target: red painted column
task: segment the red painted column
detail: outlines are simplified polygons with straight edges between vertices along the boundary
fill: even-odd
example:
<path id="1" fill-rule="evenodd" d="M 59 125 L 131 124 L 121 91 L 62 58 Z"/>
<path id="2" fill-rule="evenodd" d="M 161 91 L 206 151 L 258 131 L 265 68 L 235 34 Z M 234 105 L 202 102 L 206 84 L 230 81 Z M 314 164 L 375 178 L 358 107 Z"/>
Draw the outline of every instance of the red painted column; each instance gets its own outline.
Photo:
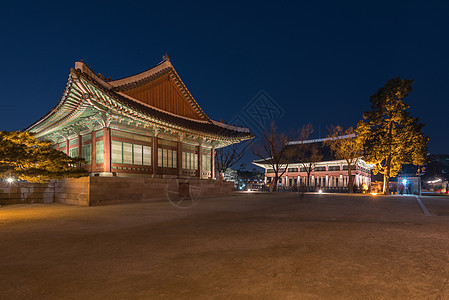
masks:
<path id="1" fill-rule="evenodd" d="M 153 175 L 157 175 L 159 173 L 157 172 L 158 166 L 158 139 L 155 135 L 153 138 L 152 149 L 152 159 Z"/>
<path id="2" fill-rule="evenodd" d="M 178 173 L 178 177 L 181 177 L 182 175 L 182 144 L 179 140 L 177 143 L 177 163 Z"/>
<path id="3" fill-rule="evenodd" d="M 78 157 L 81 158 L 82 156 L 82 137 L 79 133 L 78 135 Z"/>
<path id="4" fill-rule="evenodd" d="M 92 148 L 91 159 L 91 171 L 94 172 L 96 171 L 96 135 L 95 131 L 92 131 L 91 136 L 91 141 L 92 145 L 91 150 Z"/>
<path id="5" fill-rule="evenodd" d="M 201 180 L 202 176 L 202 148 L 201 143 L 198 148 L 198 176 Z"/>
<path id="6" fill-rule="evenodd" d="M 79 133 L 77 137 L 78 139 L 78 158 L 82 158 L 82 138 L 80 134 Z M 78 166 L 81 167 L 82 165 L 82 163 L 78 163 Z"/>
<path id="7" fill-rule="evenodd" d="M 111 172 L 111 129 L 109 128 L 103 128 L 103 139 L 104 159 L 104 172 Z"/>
<path id="8" fill-rule="evenodd" d="M 211 148 L 211 178 L 215 179 L 215 148 Z"/>
<path id="9" fill-rule="evenodd" d="M 70 146 L 68 138 L 67 137 L 66 144 L 66 154 L 69 155 L 69 148 Z"/>

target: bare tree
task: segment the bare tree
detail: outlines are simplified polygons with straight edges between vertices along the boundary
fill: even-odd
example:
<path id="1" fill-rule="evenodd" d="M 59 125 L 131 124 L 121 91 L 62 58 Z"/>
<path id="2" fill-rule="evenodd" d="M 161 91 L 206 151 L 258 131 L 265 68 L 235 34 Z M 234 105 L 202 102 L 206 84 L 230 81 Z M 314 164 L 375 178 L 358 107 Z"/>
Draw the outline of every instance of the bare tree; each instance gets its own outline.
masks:
<path id="1" fill-rule="evenodd" d="M 331 126 L 329 130 L 330 134 L 328 136 L 329 139 L 324 143 L 329 146 L 331 150 L 334 154 L 337 159 L 345 160 L 348 166 L 348 185 L 349 193 L 353 193 L 353 184 L 352 171 L 357 164 L 359 159 L 362 155 L 363 145 L 360 139 L 356 135 L 354 129 L 351 127 L 345 130 L 340 126 Z"/>
<path id="2" fill-rule="evenodd" d="M 234 165 L 241 160 L 245 152 L 238 149 L 238 144 L 233 144 L 233 145 L 226 147 L 217 149 L 216 152 L 215 163 L 215 167 L 219 175 L 219 178 L 222 179 L 226 170 Z"/>
<path id="3" fill-rule="evenodd" d="M 264 135 L 259 144 L 255 145 L 251 147 L 253 154 L 262 159 L 264 163 L 270 165 L 273 170 L 274 174 L 274 181 L 272 181 L 272 190 L 275 191 L 277 190 L 277 182 L 287 170 L 289 162 L 293 154 L 292 147 L 289 147 L 289 143 L 291 142 L 291 137 L 283 133 L 277 132 L 277 129 L 273 121 L 270 126 L 270 131 L 264 131 Z"/>
<path id="4" fill-rule="evenodd" d="M 323 156 L 320 153 L 318 146 L 315 144 L 303 144 L 303 146 L 300 152 L 299 151 L 299 156 L 301 164 L 307 174 L 307 187 L 310 187 L 310 180 L 311 172 L 313 171 L 315 164 L 321 160 Z"/>
<path id="5" fill-rule="evenodd" d="M 304 169 L 307 174 L 307 187 L 310 188 L 310 176 L 316 163 L 320 161 L 323 156 L 321 155 L 317 145 L 312 143 L 307 143 L 305 142 L 313 132 L 313 128 L 311 124 L 306 124 L 308 125 L 303 126 L 300 132 L 300 142 L 297 147 L 295 152 L 298 160 Z"/>

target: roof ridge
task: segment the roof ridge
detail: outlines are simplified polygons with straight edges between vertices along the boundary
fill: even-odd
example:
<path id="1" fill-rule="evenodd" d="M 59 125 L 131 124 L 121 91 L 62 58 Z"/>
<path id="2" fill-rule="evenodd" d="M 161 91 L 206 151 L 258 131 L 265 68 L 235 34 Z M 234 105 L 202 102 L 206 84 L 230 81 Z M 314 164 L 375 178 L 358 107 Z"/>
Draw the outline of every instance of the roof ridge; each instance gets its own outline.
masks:
<path id="1" fill-rule="evenodd" d="M 142 86 L 163 75 L 172 73 L 177 84 L 179 88 L 185 95 L 184 95 L 186 99 L 193 108 L 200 116 L 206 120 L 211 121 L 209 117 L 202 109 L 198 103 L 188 89 L 173 66 L 168 58 L 168 56 L 164 56 L 164 60 L 155 66 L 137 74 L 126 77 L 121 79 L 114 80 L 107 83 L 116 91 L 125 91 L 136 88 Z"/>
<path id="2" fill-rule="evenodd" d="M 79 62 L 75 62 L 75 68 L 73 68 L 77 71 L 79 70 L 80 72 L 88 75 L 98 82 L 99 83 L 104 87 L 108 89 L 112 89 L 112 85 L 108 82 L 107 82 L 94 73 L 93 69 L 88 66 L 87 65 L 85 62 L 81 61 Z"/>
<path id="3" fill-rule="evenodd" d="M 194 103 L 192 103 L 195 109 L 196 106 L 196 110 L 197 108 L 199 114 L 205 117 L 207 121 L 208 120 L 211 121 L 211 120 L 209 117 L 202 109 L 199 105 L 197 101 L 195 100 L 193 96 L 190 92 L 187 87 L 182 80 L 179 75 L 176 71 L 172 65 L 172 70 L 174 74 L 181 84 L 181 89 L 184 89 L 187 94 L 188 97 L 186 98 L 190 98 L 190 100 Z"/>
<path id="4" fill-rule="evenodd" d="M 148 69 L 133 75 L 128 76 L 118 79 L 113 80 L 109 82 L 114 88 L 119 88 L 123 86 L 141 81 L 141 80 L 158 73 L 158 72 L 168 68 L 173 68 L 173 67 L 169 60 L 164 60 L 162 61 L 156 65 Z"/>
<path id="5" fill-rule="evenodd" d="M 356 136 L 355 134 L 351 134 L 347 135 L 344 135 L 336 137 L 330 137 L 315 139 L 306 140 L 302 141 L 301 140 L 297 141 L 291 141 L 287 144 L 291 145 L 300 144 L 305 144 L 319 142 L 323 142 L 329 140 L 337 139 L 341 139 L 352 138 Z"/>
<path id="6" fill-rule="evenodd" d="M 144 78 L 118 86 L 114 87 L 113 88 L 114 91 L 127 91 L 144 85 L 170 72 L 171 68 L 168 67 L 152 74 Z"/>

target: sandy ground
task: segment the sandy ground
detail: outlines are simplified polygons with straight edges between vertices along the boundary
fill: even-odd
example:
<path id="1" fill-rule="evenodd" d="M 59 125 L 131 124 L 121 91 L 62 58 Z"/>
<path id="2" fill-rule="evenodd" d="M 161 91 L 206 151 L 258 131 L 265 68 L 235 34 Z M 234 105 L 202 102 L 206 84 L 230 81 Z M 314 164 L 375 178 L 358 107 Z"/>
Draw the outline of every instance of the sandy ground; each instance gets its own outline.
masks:
<path id="1" fill-rule="evenodd" d="M 290 193 L 255 194 L 203 199 L 193 209 L 179 209 L 167 202 L 96 207 L 76 207 L 57 204 L 43 205 L 13 205 L 0 208 L 0 299 L 212 299 L 449 299 L 449 198 L 421 197 L 432 216 L 425 216 L 414 197 L 398 196 L 306 195 L 302 197 Z"/>

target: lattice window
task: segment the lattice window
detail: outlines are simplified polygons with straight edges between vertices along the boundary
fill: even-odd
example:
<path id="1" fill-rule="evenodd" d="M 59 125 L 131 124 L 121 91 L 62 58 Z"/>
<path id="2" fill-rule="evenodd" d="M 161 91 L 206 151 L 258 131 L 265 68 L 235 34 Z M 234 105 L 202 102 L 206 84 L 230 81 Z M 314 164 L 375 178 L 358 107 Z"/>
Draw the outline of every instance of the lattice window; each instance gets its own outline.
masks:
<path id="1" fill-rule="evenodd" d="M 92 144 L 86 144 L 88 145 L 83 145 L 81 150 L 81 154 L 82 158 L 84 158 L 87 162 L 87 164 L 91 164 L 92 158 Z"/>
<path id="2" fill-rule="evenodd" d="M 198 168 L 198 154 L 193 153 L 189 152 L 182 152 L 182 168 L 185 169 L 197 170 Z"/>
<path id="3" fill-rule="evenodd" d="M 69 156 L 73 158 L 78 157 L 78 148 L 76 147 L 69 149 Z"/>
<path id="4" fill-rule="evenodd" d="M 173 168 L 177 168 L 177 150 L 158 148 L 158 167 Z"/>
<path id="5" fill-rule="evenodd" d="M 104 163 L 104 148 L 103 141 L 97 141 L 96 144 L 96 162 L 97 164 L 101 164 Z"/>
<path id="6" fill-rule="evenodd" d="M 202 155 L 202 172 L 211 172 L 211 156 L 207 155 Z"/>
<path id="7" fill-rule="evenodd" d="M 123 164 L 133 164 L 133 145 L 129 143 L 123 143 Z"/>

